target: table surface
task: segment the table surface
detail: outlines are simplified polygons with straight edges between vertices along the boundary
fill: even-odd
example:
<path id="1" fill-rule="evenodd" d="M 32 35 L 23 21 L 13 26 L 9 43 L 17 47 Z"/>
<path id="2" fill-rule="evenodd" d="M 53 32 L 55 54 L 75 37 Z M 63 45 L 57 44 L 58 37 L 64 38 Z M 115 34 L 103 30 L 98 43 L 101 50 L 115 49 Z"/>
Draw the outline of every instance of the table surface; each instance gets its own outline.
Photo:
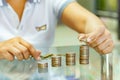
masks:
<path id="1" fill-rule="evenodd" d="M 66 57 L 62 56 L 62 66 L 60 67 L 52 67 L 51 64 L 51 58 L 45 60 L 49 63 L 48 68 L 48 72 L 41 73 L 38 68 L 38 62 L 31 58 L 30 59 L 21 61 L 15 60 L 11 62 L 6 60 L 1 60 L 0 63 L 0 80 L 101 80 L 101 74 L 100 72 L 101 68 L 100 59 L 100 55 L 92 49 L 90 47 L 90 55 L 89 64 L 87 65 L 83 65 L 79 64 L 79 46 L 64 46 L 62 47 L 58 47 L 50 48 L 50 53 L 59 54 L 65 54 L 67 52 L 75 52 L 76 54 L 76 65 L 72 66 L 66 66 L 65 62 L 65 58 Z M 120 75 L 120 55 L 119 51 L 120 45 L 116 45 L 114 50 L 113 53 L 113 80 L 119 80 L 120 78 L 119 73 Z"/>

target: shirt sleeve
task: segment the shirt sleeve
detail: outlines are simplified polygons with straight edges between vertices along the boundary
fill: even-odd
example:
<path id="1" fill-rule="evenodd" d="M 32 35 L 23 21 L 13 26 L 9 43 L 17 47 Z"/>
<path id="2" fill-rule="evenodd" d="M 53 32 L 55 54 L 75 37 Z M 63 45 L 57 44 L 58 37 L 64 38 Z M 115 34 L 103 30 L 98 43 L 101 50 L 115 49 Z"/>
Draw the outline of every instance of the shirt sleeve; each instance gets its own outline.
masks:
<path id="1" fill-rule="evenodd" d="M 55 0 L 54 3 L 53 7 L 55 14 L 58 19 L 60 19 L 63 11 L 66 6 L 72 2 L 77 1 L 75 0 Z"/>

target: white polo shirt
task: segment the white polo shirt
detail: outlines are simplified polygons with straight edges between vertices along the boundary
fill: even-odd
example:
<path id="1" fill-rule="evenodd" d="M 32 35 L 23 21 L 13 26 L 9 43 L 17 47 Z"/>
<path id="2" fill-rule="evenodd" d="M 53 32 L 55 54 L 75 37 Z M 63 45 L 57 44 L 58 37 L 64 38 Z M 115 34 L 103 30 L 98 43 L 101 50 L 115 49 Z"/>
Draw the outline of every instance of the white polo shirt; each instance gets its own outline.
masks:
<path id="1" fill-rule="evenodd" d="M 19 36 L 21 37 L 30 43 L 37 49 L 41 50 L 43 53 L 47 53 L 46 52 L 52 43 L 54 39 L 54 35 L 55 29 L 57 22 L 58 19 L 60 18 L 63 11 L 66 6 L 70 3 L 74 1 L 75 0 L 29 0 L 26 2 L 24 11 L 22 17 L 21 21 L 19 21 L 18 15 L 16 13 L 10 5 L 4 0 L 0 0 L 0 41 L 2 41 L 7 40 L 14 37 Z"/>

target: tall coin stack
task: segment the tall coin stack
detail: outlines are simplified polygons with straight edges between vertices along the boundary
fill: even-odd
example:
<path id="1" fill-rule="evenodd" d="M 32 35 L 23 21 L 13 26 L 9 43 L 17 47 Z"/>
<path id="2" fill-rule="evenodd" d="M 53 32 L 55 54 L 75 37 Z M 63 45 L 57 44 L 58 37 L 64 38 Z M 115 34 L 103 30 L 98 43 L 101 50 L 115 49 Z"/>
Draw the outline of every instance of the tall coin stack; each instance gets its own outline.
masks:
<path id="1" fill-rule="evenodd" d="M 60 67 L 61 65 L 61 56 L 52 56 L 52 67 Z"/>
<path id="2" fill-rule="evenodd" d="M 77 64 L 76 63 L 76 54 L 72 52 L 68 52 L 67 54 L 66 52 L 66 65 L 69 66 Z"/>
<path id="3" fill-rule="evenodd" d="M 87 45 L 81 45 L 80 48 L 80 61 L 79 59 L 80 64 L 89 64 L 89 46 Z"/>

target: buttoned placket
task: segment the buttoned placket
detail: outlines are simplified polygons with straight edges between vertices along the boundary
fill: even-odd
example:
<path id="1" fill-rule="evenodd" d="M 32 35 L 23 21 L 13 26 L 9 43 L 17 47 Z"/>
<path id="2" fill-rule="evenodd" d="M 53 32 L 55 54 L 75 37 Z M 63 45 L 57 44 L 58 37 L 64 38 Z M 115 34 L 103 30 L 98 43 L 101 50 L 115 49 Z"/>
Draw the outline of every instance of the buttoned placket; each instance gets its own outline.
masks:
<path id="1" fill-rule="evenodd" d="M 20 22 L 19 20 L 19 26 L 18 24 L 17 28 L 19 31 L 23 29 L 24 25 L 24 23 L 25 25 L 28 18 L 27 15 L 28 17 L 27 13 L 28 14 L 32 6 L 32 4 L 28 2 L 27 2 L 25 6 L 21 20 Z M 33 3 L 40 3 L 41 0 L 33 0 Z M 28 0 L 28 1 L 29 1 L 30 0 Z"/>
<path id="2" fill-rule="evenodd" d="M 28 2 L 27 2 L 24 9 L 21 21 L 18 27 L 19 30 L 22 30 L 24 26 L 25 23 L 26 25 L 26 21 L 30 18 L 27 17 L 29 12 L 33 5 L 33 4 L 32 4 Z M 38 3 L 39 5 L 41 0 L 32 0 L 34 4 L 35 3 L 37 4 Z M 28 0 L 28 1 L 29 1 L 30 0 Z"/>
<path id="3" fill-rule="evenodd" d="M 19 18 L 17 14 L 9 4 L 8 5 L 8 10 L 6 10 L 6 12 L 10 13 L 6 15 L 9 15 L 8 18 L 11 23 L 10 23 L 12 27 L 16 28 L 16 30 L 20 30 L 20 28 L 23 22 L 24 18 L 25 10 L 24 10 L 21 21 L 19 21 Z"/>
<path id="4" fill-rule="evenodd" d="M 31 7 L 31 6 L 28 2 L 25 6 L 21 20 L 17 28 L 18 30 L 22 30 L 23 28 L 28 15 L 26 14 L 28 14 Z"/>
<path id="5" fill-rule="evenodd" d="M 19 24 L 19 20 L 18 16 L 10 5 L 8 3 L 8 6 L 6 12 L 7 12 L 9 13 L 5 15 L 10 15 L 7 17 L 8 19 L 11 23 L 9 24 L 13 25 L 11 26 L 17 29 L 16 25 L 17 27 Z"/>

